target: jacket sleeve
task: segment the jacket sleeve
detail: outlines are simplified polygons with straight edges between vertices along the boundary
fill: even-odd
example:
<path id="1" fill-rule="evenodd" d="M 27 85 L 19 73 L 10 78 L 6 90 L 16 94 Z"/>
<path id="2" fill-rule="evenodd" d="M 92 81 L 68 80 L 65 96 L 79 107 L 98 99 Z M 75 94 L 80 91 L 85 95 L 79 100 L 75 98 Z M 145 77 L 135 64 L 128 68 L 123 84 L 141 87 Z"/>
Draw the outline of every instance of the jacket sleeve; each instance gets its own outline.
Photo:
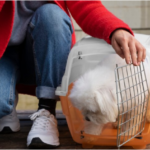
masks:
<path id="1" fill-rule="evenodd" d="M 94 37 L 103 39 L 108 43 L 110 44 L 111 43 L 110 38 L 111 33 L 117 29 L 121 28 L 126 30 L 130 32 L 133 36 L 133 33 L 130 27 L 121 20 L 116 17 L 110 12 L 109 12 L 101 2 L 102 1 L 84 1 L 78 0 L 76 1 L 66 1 L 67 6 L 71 14 L 77 23 L 82 29 L 85 32 L 90 35 Z"/>
<path id="2" fill-rule="evenodd" d="M 0 13 L 2 9 L 5 2 L 6 1 L 0 1 Z"/>
<path id="3" fill-rule="evenodd" d="M 0 7 L 2 8 L 0 12 L 0 58 L 2 57 L 6 49 L 10 39 L 13 27 L 14 16 L 15 10 L 15 1 L 7 1 L 4 3 L 5 2 L 0 2 Z"/>

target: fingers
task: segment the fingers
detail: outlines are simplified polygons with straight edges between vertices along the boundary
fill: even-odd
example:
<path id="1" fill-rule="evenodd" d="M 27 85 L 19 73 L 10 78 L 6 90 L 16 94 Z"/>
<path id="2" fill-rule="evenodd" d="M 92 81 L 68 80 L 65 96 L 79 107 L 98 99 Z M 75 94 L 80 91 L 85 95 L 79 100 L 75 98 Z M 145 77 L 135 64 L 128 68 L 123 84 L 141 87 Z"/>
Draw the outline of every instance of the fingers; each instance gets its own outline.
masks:
<path id="1" fill-rule="evenodd" d="M 130 52 L 127 41 L 126 40 L 122 40 L 121 43 L 122 50 L 124 54 L 125 58 L 127 64 L 131 64 L 131 59 Z"/>
<path id="2" fill-rule="evenodd" d="M 141 65 L 140 64 L 143 59 L 143 52 L 142 51 L 138 51 L 138 52 L 137 56 L 138 54 L 137 59 L 137 65 Z"/>
<path id="3" fill-rule="evenodd" d="M 134 66 L 139 66 L 142 60 L 143 61 L 144 61 L 146 57 L 146 51 L 144 47 L 137 41 L 130 40 L 129 45 L 128 43 L 128 48 L 126 47 L 123 48 L 125 54 L 126 52 L 127 54 L 126 53 L 125 57 L 129 57 L 128 56 L 128 52 L 130 56 L 131 56 L 132 62 Z M 128 64 L 127 60 L 126 61 Z"/>
<path id="4" fill-rule="evenodd" d="M 131 52 L 131 57 L 133 57 L 132 61 L 134 65 L 135 65 L 139 66 L 141 62 L 145 60 L 146 56 L 146 50 L 137 40 L 134 45 L 134 43 L 131 44 L 131 42 L 129 47 L 133 47 L 135 48 L 135 52 L 134 50 L 133 55 Z M 132 48 L 131 49 L 132 52 Z"/>
<path id="5" fill-rule="evenodd" d="M 130 39 L 130 42 L 129 42 L 126 40 L 122 40 L 120 43 L 121 46 L 118 45 L 117 42 L 114 42 L 115 48 L 117 48 L 117 50 L 116 51 L 119 56 L 122 56 L 122 54 L 125 58 L 127 64 L 131 64 L 131 61 L 135 67 L 136 66 L 139 66 L 142 60 L 143 61 L 144 61 L 146 57 L 146 50 L 138 41 L 134 39 Z M 132 61 L 130 60 L 132 59 Z"/>
<path id="6" fill-rule="evenodd" d="M 138 64 L 139 66 L 139 62 L 144 61 L 146 57 L 146 49 L 139 43 L 136 44 L 137 53 L 138 57 L 137 58 Z"/>
<path id="7" fill-rule="evenodd" d="M 116 52 L 120 57 L 125 58 L 127 64 L 131 64 L 131 62 L 136 66 L 140 65 L 141 61 L 145 61 L 144 60 L 146 56 L 146 51 L 144 47 L 128 32 L 122 29 L 117 29 L 119 30 L 116 30 L 113 34 L 111 38 L 111 43 Z M 132 58 L 132 62 L 131 60 Z"/>
<path id="8" fill-rule="evenodd" d="M 124 55 L 122 50 L 119 46 L 115 40 L 112 42 L 112 47 L 114 48 L 116 52 L 120 57 L 124 59 Z"/>
<path id="9" fill-rule="evenodd" d="M 132 60 L 133 65 L 137 66 L 138 65 L 137 61 L 137 50 L 135 46 L 135 43 L 132 41 L 130 41 L 129 46 L 130 53 Z M 141 53 L 141 50 L 139 54 L 138 52 L 139 56 L 138 60 L 140 60 L 138 62 L 141 62 L 142 54 L 144 53 Z"/>
<path id="10" fill-rule="evenodd" d="M 144 61 L 146 57 L 146 49 L 144 48 L 143 58 L 142 60 L 144 63 Z"/>

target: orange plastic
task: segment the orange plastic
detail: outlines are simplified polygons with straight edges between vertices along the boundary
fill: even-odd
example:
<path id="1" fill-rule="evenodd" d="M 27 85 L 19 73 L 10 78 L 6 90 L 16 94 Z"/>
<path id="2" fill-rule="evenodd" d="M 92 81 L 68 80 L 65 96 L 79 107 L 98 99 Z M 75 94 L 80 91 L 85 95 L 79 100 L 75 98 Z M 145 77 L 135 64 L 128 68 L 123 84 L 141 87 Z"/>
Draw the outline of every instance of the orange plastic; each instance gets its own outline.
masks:
<path id="1" fill-rule="evenodd" d="M 115 129 L 113 128 L 111 123 L 108 124 L 104 126 L 104 128 L 100 136 L 85 134 L 87 133 L 82 132 L 84 128 L 84 122 L 83 117 L 80 111 L 74 107 L 73 106 L 70 101 L 68 97 L 73 86 L 73 84 L 70 84 L 68 88 L 68 92 L 66 96 L 60 96 L 62 107 L 63 112 L 66 117 L 70 132 L 71 132 L 72 137 L 75 142 L 82 144 L 82 147 L 85 148 L 91 148 L 95 145 L 104 146 L 116 146 L 117 144 L 117 129 Z M 139 136 L 142 136 L 142 139 L 133 138 L 133 139 L 124 145 L 125 146 L 131 146 L 136 149 L 142 149 L 146 147 L 146 145 L 150 143 L 150 123 L 146 123 L 145 128 L 141 135 Z"/>

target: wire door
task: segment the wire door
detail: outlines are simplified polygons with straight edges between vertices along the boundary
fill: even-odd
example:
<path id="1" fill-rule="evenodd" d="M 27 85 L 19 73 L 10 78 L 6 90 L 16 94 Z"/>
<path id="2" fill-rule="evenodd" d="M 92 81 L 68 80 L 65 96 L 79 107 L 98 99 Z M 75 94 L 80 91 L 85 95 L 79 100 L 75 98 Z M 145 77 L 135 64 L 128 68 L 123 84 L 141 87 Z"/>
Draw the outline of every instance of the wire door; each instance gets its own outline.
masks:
<path id="1" fill-rule="evenodd" d="M 148 85 L 145 70 L 144 65 L 142 62 L 140 66 L 126 65 L 118 67 L 118 65 L 116 65 L 115 73 L 116 83 L 116 92 L 118 107 L 118 121 L 117 140 L 117 144 L 118 148 L 119 148 L 126 143 L 135 137 L 140 136 L 140 135 L 144 129 L 145 125 L 147 108 L 148 105 L 149 93 Z"/>

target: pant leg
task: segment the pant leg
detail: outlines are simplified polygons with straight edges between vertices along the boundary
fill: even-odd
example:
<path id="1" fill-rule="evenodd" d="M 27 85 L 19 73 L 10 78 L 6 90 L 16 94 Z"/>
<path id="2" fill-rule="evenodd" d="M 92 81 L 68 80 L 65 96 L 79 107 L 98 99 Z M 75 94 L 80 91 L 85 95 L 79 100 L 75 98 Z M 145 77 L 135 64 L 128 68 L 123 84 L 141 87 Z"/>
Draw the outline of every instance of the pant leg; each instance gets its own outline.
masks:
<path id="1" fill-rule="evenodd" d="M 0 60 L 0 118 L 1 118 L 11 113 L 13 109 L 14 105 L 15 97 L 16 96 L 15 93 L 16 84 L 19 78 L 19 73 L 18 60 L 19 62 L 18 52 L 12 48 L 7 48 L 7 49 L 4 55 Z"/>
<path id="2" fill-rule="evenodd" d="M 71 25 L 71 21 L 67 14 L 56 5 L 54 4 L 46 4 L 37 9 L 33 16 L 29 25 L 29 26 L 26 39 L 26 51 L 27 59 L 30 54 L 32 49 L 34 60 L 34 65 L 36 77 L 36 82 L 37 86 L 36 91 L 36 95 L 40 100 L 40 98 L 51 99 L 58 99 L 55 95 L 55 90 L 57 86 L 61 84 L 61 80 L 63 76 L 65 69 L 68 56 L 69 52 L 71 48 L 71 35 L 73 31 Z M 31 43 L 32 40 L 32 45 Z M 28 66 L 30 65 L 25 65 Z"/>

